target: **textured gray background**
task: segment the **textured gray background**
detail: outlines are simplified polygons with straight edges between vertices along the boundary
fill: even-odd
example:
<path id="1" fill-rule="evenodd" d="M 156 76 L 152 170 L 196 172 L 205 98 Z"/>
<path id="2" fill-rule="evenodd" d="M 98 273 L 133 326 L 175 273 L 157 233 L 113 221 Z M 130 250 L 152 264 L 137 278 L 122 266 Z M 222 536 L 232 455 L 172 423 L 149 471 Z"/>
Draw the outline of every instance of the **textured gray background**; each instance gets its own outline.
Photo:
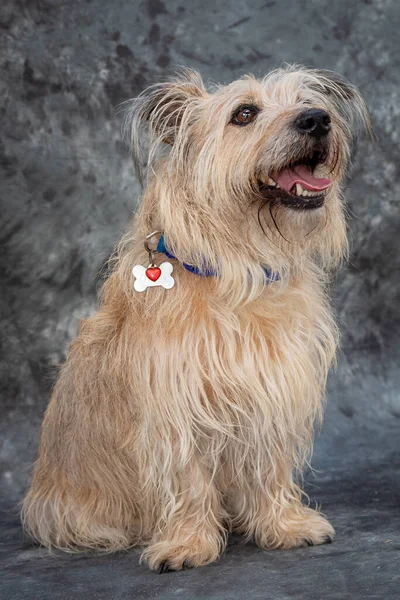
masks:
<path id="1" fill-rule="evenodd" d="M 1 75 L 0 82 L 1 130 L 0 153 L 1 187 L 0 236 L 1 313 L 0 318 L 0 494 L 4 529 L 0 547 L 4 561 L 0 597 L 9 600 L 68 600 L 78 597 L 118 600 L 149 598 L 281 599 L 398 598 L 400 594 L 400 504 L 399 500 L 400 352 L 399 206 L 400 6 L 397 0 L 292 0 L 194 1 L 61 0 L 3 1 L 0 10 Z M 319 501 L 339 532 L 333 545 L 289 552 L 264 552 L 234 539 L 221 562 L 200 570 L 158 577 L 137 566 L 138 553 L 104 558 L 49 558 L 41 550 L 25 547 L 14 507 L 28 484 L 30 465 L 35 457 L 39 427 L 57 367 L 77 330 L 79 319 L 95 311 L 99 269 L 128 224 L 140 191 L 120 132 L 121 120 L 114 107 L 183 64 L 198 68 L 206 80 L 227 82 L 248 71 L 261 75 L 285 61 L 337 70 L 359 86 L 369 105 L 380 144 L 360 143 L 348 188 L 352 245 L 351 264 L 339 274 L 335 303 L 343 334 L 339 367 L 329 384 L 329 402 L 323 433 L 317 442 L 313 464 L 317 474 L 306 477 L 311 498 Z"/>

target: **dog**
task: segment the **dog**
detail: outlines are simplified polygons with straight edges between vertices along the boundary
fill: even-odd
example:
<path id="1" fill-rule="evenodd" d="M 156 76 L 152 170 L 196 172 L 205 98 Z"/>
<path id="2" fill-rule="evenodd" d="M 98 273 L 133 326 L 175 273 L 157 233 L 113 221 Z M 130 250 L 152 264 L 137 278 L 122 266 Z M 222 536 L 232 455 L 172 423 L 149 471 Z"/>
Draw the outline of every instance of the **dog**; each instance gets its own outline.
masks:
<path id="1" fill-rule="evenodd" d="M 153 85 L 132 102 L 125 122 L 144 189 L 142 201 L 130 231 L 121 241 L 111 261 L 111 273 L 103 286 L 99 312 L 83 321 L 58 380 L 45 415 L 33 480 L 23 503 L 22 521 L 29 536 L 43 545 L 73 551 L 117 551 L 144 545 L 143 557 L 156 572 L 202 566 L 216 560 L 224 551 L 229 531 L 237 531 L 263 548 L 291 548 L 333 541 L 334 529 L 321 513 L 306 504 L 299 480 L 310 456 L 315 425 L 321 421 L 327 374 L 335 355 L 338 336 L 327 293 L 330 272 L 347 256 L 347 240 L 342 188 L 356 133 L 371 126 L 365 101 L 353 85 L 332 72 L 287 65 L 258 80 L 251 75 L 208 91 L 197 71 L 183 70 L 171 81 Z"/>

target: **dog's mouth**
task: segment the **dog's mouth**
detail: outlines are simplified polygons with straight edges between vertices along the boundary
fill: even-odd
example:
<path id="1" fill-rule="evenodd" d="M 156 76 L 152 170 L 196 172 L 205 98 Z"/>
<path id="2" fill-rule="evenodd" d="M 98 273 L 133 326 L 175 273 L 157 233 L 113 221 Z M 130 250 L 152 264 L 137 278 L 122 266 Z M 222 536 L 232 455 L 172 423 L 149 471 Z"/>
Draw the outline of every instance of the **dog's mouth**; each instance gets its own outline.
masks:
<path id="1" fill-rule="evenodd" d="M 320 208 L 324 203 L 327 191 L 332 185 L 332 180 L 326 177 L 319 176 L 323 162 L 319 157 L 314 157 L 309 160 L 298 161 L 290 164 L 286 167 L 271 174 L 259 174 L 258 179 L 259 188 L 263 197 L 271 201 L 275 200 L 290 208 L 301 210 L 314 209 Z"/>

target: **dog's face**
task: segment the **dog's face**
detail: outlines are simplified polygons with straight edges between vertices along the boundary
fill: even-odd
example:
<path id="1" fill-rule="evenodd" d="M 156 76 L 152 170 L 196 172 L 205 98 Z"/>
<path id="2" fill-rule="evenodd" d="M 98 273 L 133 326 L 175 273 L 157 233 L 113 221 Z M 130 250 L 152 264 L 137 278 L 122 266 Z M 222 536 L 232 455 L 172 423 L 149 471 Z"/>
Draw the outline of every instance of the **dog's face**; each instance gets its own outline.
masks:
<path id="1" fill-rule="evenodd" d="M 339 87 L 315 72 L 298 70 L 277 72 L 260 81 L 249 79 L 236 82 L 221 91 L 213 100 L 225 107 L 224 114 L 226 122 L 223 144 L 231 149 L 231 169 L 248 179 L 256 196 L 261 196 L 264 202 L 298 211 L 315 210 L 322 207 L 332 191 L 342 179 L 349 152 L 349 146 L 352 141 L 352 133 L 348 116 L 340 106 L 341 101 L 345 102 L 345 94 L 350 94 L 350 88 L 345 92 L 343 85 Z"/>
<path id="2" fill-rule="evenodd" d="M 149 125 L 151 134 L 150 159 L 158 182 L 158 192 L 168 214 L 184 211 L 186 220 L 196 221 L 196 213 L 201 214 L 203 231 L 215 229 L 215 223 L 224 231 L 232 224 L 231 236 L 240 235 L 255 254 L 267 254 L 262 245 L 272 244 L 287 256 L 296 254 L 293 247 L 314 249 L 339 256 L 345 239 L 340 190 L 354 137 L 361 125 L 368 127 L 368 113 L 363 99 L 353 86 L 333 73 L 289 66 L 271 73 L 261 80 L 246 77 L 226 86 L 219 86 L 212 94 L 206 91 L 197 73 L 188 72 L 171 84 L 161 84 L 150 89 L 133 107 L 134 141 L 137 150 L 137 127 L 145 122 Z M 159 151 L 161 146 L 170 148 L 160 160 Z M 181 192 L 181 203 L 173 202 L 179 196 Z M 210 222 L 203 223 L 208 214 Z"/>

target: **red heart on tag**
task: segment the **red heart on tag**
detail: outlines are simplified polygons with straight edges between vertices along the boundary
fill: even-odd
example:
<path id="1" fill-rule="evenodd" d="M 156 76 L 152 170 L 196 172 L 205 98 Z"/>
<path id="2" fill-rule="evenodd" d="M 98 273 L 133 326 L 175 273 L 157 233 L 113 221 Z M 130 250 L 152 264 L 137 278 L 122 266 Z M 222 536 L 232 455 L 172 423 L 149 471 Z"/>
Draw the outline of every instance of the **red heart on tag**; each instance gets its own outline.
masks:
<path id="1" fill-rule="evenodd" d="M 158 267 L 148 267 L 146 271 L 146 275 L 150 280 L 154 282 L 158 280 L 161 275 L 161 269 Z"/>

